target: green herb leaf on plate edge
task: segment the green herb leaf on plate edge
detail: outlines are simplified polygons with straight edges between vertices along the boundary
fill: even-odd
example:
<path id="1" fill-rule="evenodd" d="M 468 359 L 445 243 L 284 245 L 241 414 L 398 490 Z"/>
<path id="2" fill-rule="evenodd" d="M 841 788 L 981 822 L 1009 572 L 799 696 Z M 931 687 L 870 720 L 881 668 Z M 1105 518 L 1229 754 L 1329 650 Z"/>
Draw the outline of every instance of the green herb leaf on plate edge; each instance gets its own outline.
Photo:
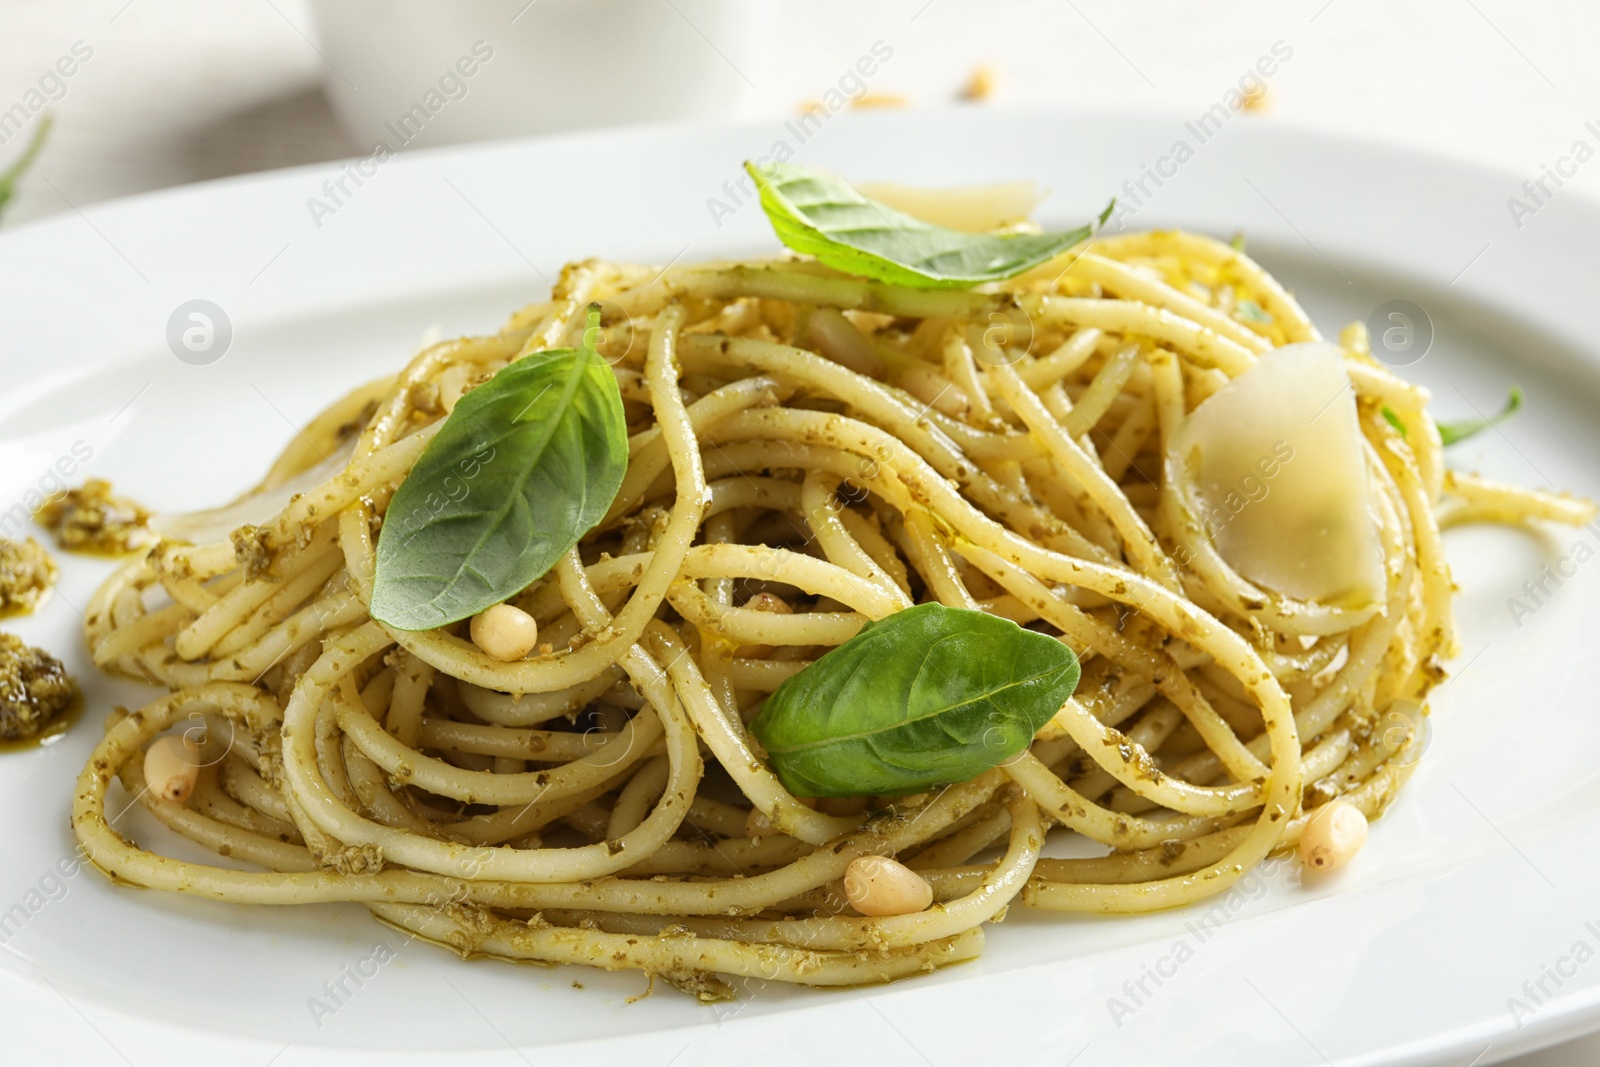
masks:
<path id="1" fill-rule="evenodd" d="M 1442 445 L 1448 447 L 1472 437 L 1500 423 L 1514 415 L 1521 408 L 1523 401 L 1523 393 L 1519 386 L 1512 386 L 1510 391 L 1506 405 L 1498 414 L 1485 418 L 1475 418 L 1446 423 L 1437 423 Z"/>

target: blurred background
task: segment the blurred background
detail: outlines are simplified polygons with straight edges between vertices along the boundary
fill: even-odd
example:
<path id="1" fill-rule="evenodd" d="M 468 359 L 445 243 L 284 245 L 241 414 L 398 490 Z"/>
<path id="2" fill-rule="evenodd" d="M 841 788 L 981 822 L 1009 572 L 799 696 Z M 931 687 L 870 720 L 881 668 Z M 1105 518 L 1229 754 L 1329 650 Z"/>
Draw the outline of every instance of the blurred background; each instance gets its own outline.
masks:
<path id="1" fill-rule="evenodd" d="M 437 0 L 0 0 L 0 169 L 20 153 L 45 112 L 55 127 L 5 215 L 12 224 L 114 197 L 234 174 L 370 153 L 377 141 L 408 150 L 464 140 L 648 121 L 789 116 L 835 89 L 852 98 L 847 107 L 1011 106 L 1044 103 L 1198 113 L 1214 104 L 1278 40 L 1293 52 L 1271 77 L 1251 116 L 1396 141 L 1494 165 L 1518 180 L 1540 177 L 1600 115 L 1600 66 L 1592 62 L 1600 15 L 1592 0 L 1247 0 L 1243 2 L 1059 0 Z M 880 40 L 891 55 L 866 77 L 851 65 Z M 1600 193 L 1600 168 L 1579 171 L 1571 184 Z M 399 121 L 420 105 L 426 120 Z"/>
<path id="2" fill-rule="evenodd" d="M 841 116 L 862 108 L 1005 107 L 1052 104 L 1197 116 L 1243 88 L 1249 97 L 1242 121 L 1284 123 L 1394 142 L 1487 164 L 1505 173 L 1508 198 L 1562 163 L 1579 139 L 1600 143 L 1600 9 L 1590 0 L 1246 0 L 1239 2 L 1072 0 L 403 0 L 0 0 L 0 195 L 7 227 L 121 196 L 267 169 L 480 139 L 669 120 L 707 121 L 792 116 L 815 104 Z M 1514 1061 L 1521 1067 L 1586 1067 L 1600 1062 L 1600 1039 L 1591 1038 Z M 1578 168 L 1565 185 L 1600 196 L 1600 167 Z M 5 175 L 33 146 L 37 151 L 26 173 Z M 1270 75 L 1251 74 L 1265 54 L 1277 57 Z M 983 144 L 972 151 L 1005 153 L 1004 144 Z"/>

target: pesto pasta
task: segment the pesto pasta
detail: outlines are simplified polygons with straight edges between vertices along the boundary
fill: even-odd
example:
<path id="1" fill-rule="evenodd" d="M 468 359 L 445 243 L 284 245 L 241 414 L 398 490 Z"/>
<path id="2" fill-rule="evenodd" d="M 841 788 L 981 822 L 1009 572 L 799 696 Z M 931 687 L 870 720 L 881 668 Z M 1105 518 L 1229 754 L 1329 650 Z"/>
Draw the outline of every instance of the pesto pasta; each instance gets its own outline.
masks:
<path id="1" fill-rule="evenodd" d="M 343 396 L 298 433 L 254 492 L 222 513 L 220 531 L 191 522 L 133 558 L 94 596 L 85 631 L 97 666 L 168 690 L 144 709 L 114 716 L 77 782 L 72 825 L 90 861 L 119 882 L 227 901 L 285 905 L 344 900 L 463 955 L 641 970 L 708 1000 L 730 995 L 729 975 L 828 987 L 898 979 L 973 957 L 1006 907 L 1125 914 L 1185 905 L 1222 892 L 1337 800 L 1377 818 L 1415 769 L 1427 699 L 1455 648 L 1440 525 L 1455 520 L 1587 522 L 1592 504 L 1446 472 L 1426 393 L 1373 360 L 1359 325 L 1326 343 L 1293 298 L 1242 251 L 1194 233 L 1159 232 L 1091 238 L 1020 276 L 975 287 L 919 287 L 842 273 L 805 257 L 652 269 L 591 260 L 567 266 L 549 299 L 518 311 L 500 332 L 430 345 L 398 373 Z M 431 445 L 468 429 L 451 414 L 519 362 L 552 350 L 602 359 L 626 429 L 614 498 L 590 509 L 540 577 L 499 593 L 535 646 L 489 642 L 457 610 L 444 625 L 406 630 L 371 611 L 406 523 L 385 516 L 411 472 L 444 462 Z M 1057 639 L 1076 655 L 1064 701 L 1055 689 L 1036 729 L 963 781 L 896 772 L 900 795 L 800 797 L 786 787 L 751 726 L 773 693 L 873 623 L 928 602 L 1009 620 L 1019 635 Z M 506 458 L 462 437 L 449 456 L 473 457 L 434 505 L 413 481 L 406 498 L 475 532 Z M 116 782 L 168 828 L 229 860 L 213 866 L 171 858 L 125 839 L 107 823 L 108 793 Z M 931 888 L 931 907 L 872 915 L 846 885 L 855 860 L 891 856 Z M 178 801 L 147 791 L 142 760 L 152 740 L 207 722 L 194 791 Z M 519 484 L 531 529 L 558 511 L 580 468 L 552 467 Z M 1093 858 L 1049 858 L 1047 836 L 1080 835 L 1100 846 Z M 810 743 L 802 705 L 783 736 Z M 511 444 L 519 412 L 498 396 Z M 492 574 L 465 611 L 494 599 Z"/>

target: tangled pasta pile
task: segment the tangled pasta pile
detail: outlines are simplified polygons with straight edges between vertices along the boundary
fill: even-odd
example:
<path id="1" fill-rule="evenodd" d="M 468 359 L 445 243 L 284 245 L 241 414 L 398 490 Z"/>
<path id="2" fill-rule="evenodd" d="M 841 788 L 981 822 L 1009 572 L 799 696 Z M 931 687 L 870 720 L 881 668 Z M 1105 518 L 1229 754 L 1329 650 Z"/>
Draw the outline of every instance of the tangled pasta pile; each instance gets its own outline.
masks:
<path id="1" fill-rule="evenodd" d="M 1336 798 L 1378 816 L 1414 769 L 1423 704 L 1454 646 L 1441 525 L 1469 519 L 1582 521 L 1587 504 L 1446 472 L 1426 395 L 1372 360 L 1359 326 L 1341 336 L 1356 452 L 1369 492 L 1377 598 L 1295 599 L 1246 576 L 1220 536 L 1234 505 L 1209 499 L 1179 445 L 1197 408 L 1279 345 L 1320 340 L 1295 300 L 1240 250 L 1193 233 L 1159 232 L 1092 240 L 1048 268 L 975 290 L 917 289 L 852 277 L 799 258 L 654 270 L 591 261 L 568 267 L 549 301 L 518 312 L 502 332 L 429 346 L 400 373 L 345 396 L 298 434 L 256 491 L 223 517 L 266 511 L 228 536 L 165 539 L 123 567 L 94 598 L 86 633 L 98 666 L 171 691 L 139 711 L 114 716 L 79 780 L 71 818 L 89 859 L 117 881 L 249 904 L 361 901 L 380 919 L 467 955 L 644 970 L 709 1000 L 728 995 L 727 975 L 827 986 L 885 981 L 972 957 L 1006 907 L 1134 914 L 1220 894 L 1272 851 L 1295 845 L 1310 814 Z M 538 623 L 538 649 L 511 663 L 484 653 L 461 622 L 413 633 L 371 617 L 376 544 L 389 501 L 459 400 L 523 355 L 578 344 L 592 303 L 628 418 L 628 459 L 621 487 L 601 522 L 511 602 Z M 1067 643 L 1082 663 L 1078 690 L 1023 751 L 973 778 L 907 796 L 811 800 L 788 792 L 747 725 L 776 687 L 875 620 L 928 601 L 995 614 Z M 860 915 L 840 886 L 852 860 L 891 855 L 932 887 L 933 905 L 904 914 Z M 128 842 L 107 824 L 107 792 L 116 779 L 167 827 L 229 859 L 227 867 L 177 861 Z M 206 721 L 197 786 L 182 800 L 146 790 L 142 758 L 153 738 Z M 1094 859 L 1041 856 L 1052 827 L 1105 847 Z M 1290 492 L 1290 463 L 1268 491 Z"/>

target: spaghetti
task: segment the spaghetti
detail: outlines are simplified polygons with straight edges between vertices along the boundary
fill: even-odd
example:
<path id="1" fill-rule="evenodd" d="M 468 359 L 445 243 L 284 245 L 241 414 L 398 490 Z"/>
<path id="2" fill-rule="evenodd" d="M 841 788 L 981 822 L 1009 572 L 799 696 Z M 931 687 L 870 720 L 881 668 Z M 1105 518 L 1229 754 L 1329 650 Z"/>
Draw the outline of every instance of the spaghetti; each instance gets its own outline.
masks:
<path id="1" fill-rule="evenodd" d="M 729 994 L 726 975 L 826 986 L 891 980 L 974 956 L 1006 907 L 1135 914 L 1220 894 L 1273 850 L 1294 846 L 1310 814 L 1337 797 L 1377 817 L 1415 768 L 1422 708 L 1454 648 L 1442 520 L 1587 521 L 1589 503 L 1446 472 L 1425 394 L 1373 361 L 1359 326 L 1341 336 L 1382 558 L 1380 601 L 1364 608 L 1290 599 L 1247 579 L 1216 549 L 1173 441 L 1195 407 L 1276 347 L 1320 338 L 1292 297 L 1242 252 L 1204 237 L 1170 231 L 1093 240 L 1046 269 L 980 291 L 918 290 L 847 276 L 798 258 L 650 271 L 594 261 L 568 266 L 549 301 L 518 312 L 501 333 L 432 345 L 397 375 L 353 391 L 307 425 L 238 509 L 272 512 L 226 538 L 165 539 L 124 566 L 93 598 L 86 636 L 100 668 L 165 686 L 170 694 L 112 721 L 79 778 L 71 821 L 89 859 L 119 882 L 245 903 L 362 902 L 380 919 L 467 955 L 644 970 L 710 1000 Z M 531 658 L 502 663 L 471 643 L 465 622 L 422 633 L 390 630 L 370 617 L 377 532 L 389 499 L 461 396 L 522 355 L 576 343 L 592 302 L 609 316 L 604 343 L 630 419 L 627 474 L 605 520 L 512 602 L 536 619 L 543 647 Z M 1080 688 L 1023 753 L 975 778 L 909 797 L 810 802 L 786 792 L 746 729 L 768 693 L 871 621 L 924 601 L 995 613 L 1067 642 L 1083 663 Z M 838 885 L 852 860 L 891 855 L 927 879 L 937 903 L 917 913 L 869 917 L 851 910 Z M 140 759 L 152 739 L 201 717 L 209 723 L 198 785 L 182 803 L 147 792 Z M 251 870 L 178 861 L 124 840 L 106 821 L 107 792 L 115 779 L 168 828 Z M 1106 854 L 1065 860 L 1041 854 L 1051 826 L 1093 840 Z"/>

